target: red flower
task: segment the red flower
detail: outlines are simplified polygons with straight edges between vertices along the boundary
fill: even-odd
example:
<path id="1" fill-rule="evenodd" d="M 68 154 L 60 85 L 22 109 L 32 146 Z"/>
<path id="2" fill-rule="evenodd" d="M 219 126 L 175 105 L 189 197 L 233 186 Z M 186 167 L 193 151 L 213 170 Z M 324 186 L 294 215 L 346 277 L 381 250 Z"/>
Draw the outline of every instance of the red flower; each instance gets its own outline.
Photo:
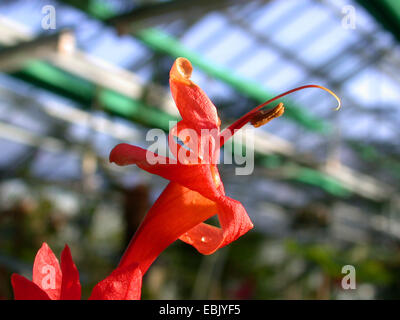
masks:
<path id="1" fill-rule="evenodd" d="M 166 158 L 136 146 L 125 144 L 119 144 L 110 153 L 110 161 L 122 166 L 133 164 L 149 172 L 170 180 L 170 182 L 148 213 L 132 239 L 120 263 L 121 267 L 137 263 L 143 275 L 160 253 L 173 242 L 178 239 L 192 245 L 202 254 L 211 254 L 220 248 L 230 243 L 246 233 L 253 225 L 241 203 L 225 195 L 224 188 L 215 162 L 219 157 L 219 148 L 239 129 L 249 122 L 258 127 L 284 113 L 283 103 L 271 110 L 260 110 L 267 104 L 289 93 L 308 87 L 317 87 L 328 91 L 338 99 L 331 91 L 320 86 L 310 85 L 297 88 L 280 95 L 255 108 L 226 129 L 220 134 L 220 123 L 216 108 L 204 92 L 190 80 L 192 69 L 191 63 L 186 58 L 177 58 L 170 72 L 170 88 L 182 119 L 171 131 L 169 137 L 169 146 L 176 159 Z M 218 215 L 221 229 L 202 222 L 216 214 Z M 180 138 L 186 146 L 184 147 L 176 143 L 172 136 Z M 205 129 L 209 130 L 207 134 L 201 135 Z M 158 159 L 157 163 L 148 159 Z"/>
<path id="2" fill-rule="evenodd" d="M 11 279 L 15 300 L 81 300 L 81 285 L 79 279 L 79 273 L 72 259 L 69 247 L 66 245 L 61 255 L 61 267 L 55 255 L 45 242 L 36 255 L 33 267 L 33 282 L 17 274 L 13 274 Z M 107 278 L 100 282 L 95 286 L 89 299 L 94 300 L 135 300 L 140 299 L 141 291 L 142 276 L 140 270 L 133 264 L 123 268 L 119 268 L 113 271 Z"/>
<path id="3" fill-rule="evenodd" d="M 121 261 L 120 266 L 125 266 L 136 262 L 143 274 L 160 253 L 175 240 L 179 239 L 194 246 L 200 253 L 210 254 L 240 237 L 254 227 L 241 203 L 225 195 L 224 188 L 215 161 L 219 156 L 219 147 L 216 143 L 222 136 L 220 132 L 220 121 L 215 106 L 201 89 L 194 83 L 190 79 L 192 67 L 189 61 L 183 58 L 177 58 L 170 72 L 170 84 L 172 95 L 182 117 L 181 121 L 171 130 L 169 138 L 170 149 L 178 160 L 163 157 L 136 146 L 125 144 L 118 145 L 110 152 L 110 161 L 122 166 L 126 165 L 135 164 L 142 169 L 170 180 L 169 184 L 149 211 L 133 238 Z M 221 228 L 214 227 L 203 222 L 217 213 Z M 181 138 L 187 148 L 182 147 L 174 141 L 173 136 Z M 201 136 L 201 140 L 197 138 L 205 129 L 209 130 L 207 134 Z M 158 159 L 158 163 L 147 160 L 151 158 Z M 192 129 L 191 133 L 187 133 L 188 129 Z"/>

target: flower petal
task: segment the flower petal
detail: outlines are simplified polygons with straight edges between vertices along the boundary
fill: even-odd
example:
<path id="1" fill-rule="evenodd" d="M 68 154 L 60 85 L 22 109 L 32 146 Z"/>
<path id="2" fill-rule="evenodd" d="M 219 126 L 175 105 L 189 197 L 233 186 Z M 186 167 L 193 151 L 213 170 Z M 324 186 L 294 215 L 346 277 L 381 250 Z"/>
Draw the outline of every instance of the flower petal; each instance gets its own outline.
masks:
<path id="1" fill-rule="evenodd" d="M 219 159 L 220 141 L 220 133 L 219 128 L 207 129 L 201 129 L 199 134 L 195 129 L 191 128 L 189 124 L 182 120 L 172 127 L 169 133 L 169 149 L 174 156 L 182 164 L 190 163 L 199 164 L 197 163 L 210 164 L 217 164 Z M 186 148 L 184 148 L 175 141 L 174 136 L 180 139 Z"/>
<path id="2" fill-rule="evenodd" d="M 36 255 L 33 267 L 33 282 L 37 285 L 44 291 L 45 291 L 52 300 L 58 300 L 60 296 L 62 280 L 62 274 L 58 260 L 52 251 L 46 243 L 43 243 L 42 247 L 39 250 Z"/>
<path id="3" fill-rule="evenodd" d="M 50 299 L 46 292 L 42 290 L 39 286 L 34 283 L 26 278 L 17 274 L 13 274 L 11 278 L 12 288 L 13 286 L 14 298 L 16 300 L 50 300 Z"/>
<path id="4" fill-rule="evenodd" d="M 188 125 L 182 120 L 178 122 L 175 126 L 170 129 L 168 140 L 169 146 L 169 150 L 177 160 L 181 163 L 185 163 L 183 160 L 187 160 L 186 163 L 203 163 L 200 157 L 199 148 L 199 134 Z M 175 140 L 175 138 L 179 138 L 181 140 L 185 147 L 179 144 Z"/>
<path id="5" fill-rule="evenodd" d="M 122 166 L 131 164 L 135 164 L 142 169 L 146 171 L 160 176 L 168 180 L 179 183 L 183 186 L 200 193 L 204 196 L 210 199 L 215 199 L 223 195 L 223 187 L 219 175 L 217 167 L 213 165 L 203 164 L 190 164 L 186 165 L 178 163 L 170 163 L 170 159 L 163 157 L 161 157 L 160 163 L 150 163 L 148 159 L 155 159 L 157 155 L 152 152 L 146 150 L 139 147 L 126 144 L 118 144 L 111 152 L 109 157 L 110 161 Z"/>
<path id="6" fill-rule="evenodd" d="M 215 203 L 196 192 L 171 181 L 149 211 L 131 241 L 120 263 L 120 267 L 124 267 L 136 262 L 144 275 L 148 268 L 160 253 L 183 234 L 208 218 L 216 214 L 218 209 Z"/>
<path id="7" fill-rule="evenodd" d="M 220 123 L 215 106 L 203 91 L 203 90 L 190 80 L 192 69 L 191 63 L 186 58 L 177 58 L 172 67 L 170 73 L 170 84 L 171 92 L 183 120 L 192 128 L 197 130 L 204 129 L 210 129 L 219 127 Z"/>
<path id="8" fill-rule="evenodd" d="M 254 227 L 244 208 L 241 203 L 228 197 L 223 197 L 217 201 L 218 213 L 218 217 L 220 222 L 221 228 L 218 228 L 205 223 L 201 223 L 191 229 L 180 237 L 180 240 L 192 245 L 202 254 L 212 254 L 220 248 L 234 241 Z"/>
<path id="9" fill-rule="evenodd" d="M 81 286 L 79 278 L 79 273 L 76 266 L 73 261 L 71 254 L 70 249 L 66 244 L 61 256 L 61 260 L 62 280 L 60 300 L 81 300 Z"/>
<path id="10" fill-rule="evenodd" d="M 89 299 L 92 300 L 139 300 L 141 296 L 142 274 L 140 270 L 137 265 L 131 264 L 126 267 L 122 268 L 118 268 L 111 273 L 107 278 L 100 282 L 95 286 Z"/>

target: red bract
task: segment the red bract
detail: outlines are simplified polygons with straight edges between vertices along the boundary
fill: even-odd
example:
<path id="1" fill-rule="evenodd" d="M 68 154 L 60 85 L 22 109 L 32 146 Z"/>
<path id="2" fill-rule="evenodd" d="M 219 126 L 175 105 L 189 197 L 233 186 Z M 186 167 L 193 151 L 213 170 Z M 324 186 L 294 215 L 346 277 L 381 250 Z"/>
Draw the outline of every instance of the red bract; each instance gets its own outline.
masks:
<path id="1" fill-rule="evenodd" d="M 17 300 L 81 300 L 81 286 L 78 271 L 72 259 L 69 247 L 66 245 L 61 255 L 61 267 L 57 258 L 47 244 L 44 242 L 36 256 L 33 267 L 33 282 L 17 274 L 13 274 L 11 280 L 14 292 L 14 298 Z M 117 269 L 109 276 L 95 286 L 89 299 L 94 300 L 135 300 L 140 299 L 141 292 L 142 274 L 136 265 L 130 265 L 125 267 Z"/>

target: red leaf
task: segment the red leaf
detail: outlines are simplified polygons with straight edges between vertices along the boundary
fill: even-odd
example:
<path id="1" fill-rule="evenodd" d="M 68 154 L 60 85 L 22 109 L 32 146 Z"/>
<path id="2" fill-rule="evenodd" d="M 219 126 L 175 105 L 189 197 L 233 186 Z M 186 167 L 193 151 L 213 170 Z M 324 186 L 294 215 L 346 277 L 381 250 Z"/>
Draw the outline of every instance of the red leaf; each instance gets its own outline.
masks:
<path id="1" fill-rule="evenodd" d="M 58 300 L 60 297 L 62 278 L 62 274 L 58 260 L 52 251 L 46 243 L 45 242 L 37 253 L 35 259 L 33 267 L 33 282 L 37 285 L 44 291 L 45 291 L 52 300 Z"/>
<path id="2" fill-rule="evenodd" d="M 60 300 L 81 300 L 81 286 L 79 278 L 79 273 L 76 266 L 73 261 L 71 254 L 70 249 L 66 244 L 61 256 L 61 260 L 62 280 Z"/>
<path id="3" fill-rule="evenodd" d="M 24 277 L 17 274 L 12 274 L 11 281 L 14 293 L 14 300 L 50 300 L 49 296 L 37 285 L 31 281 Z"/>

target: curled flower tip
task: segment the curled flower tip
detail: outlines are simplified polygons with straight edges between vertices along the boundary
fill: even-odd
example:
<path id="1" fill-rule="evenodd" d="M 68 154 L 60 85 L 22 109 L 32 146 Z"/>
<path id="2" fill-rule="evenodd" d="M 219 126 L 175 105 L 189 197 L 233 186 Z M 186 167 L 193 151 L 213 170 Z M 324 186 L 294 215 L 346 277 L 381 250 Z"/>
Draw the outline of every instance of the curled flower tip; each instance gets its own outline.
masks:
<path id="1" fill-rule="evenodd" d="M 191 63 L 188 59 L 180 57 L 176 61 L 178 70 L 183 77 L 187 79 L 190 79 L 192 72 L 193 69 Z"/>
<path id="2" fill-rule="evenodd" d="M 284 112 L 285 108 L 284 109 L 284 105 L 281 101 L 275 108 L 267 110 L 261 110 L 255 113 L 255 115 L 251 118 L 250 122 L 253 126 L 257 128 L 267 123 L 273 119 L 281 116 Z"/>
<path id="3" fill-rule="evenodd" d="M 188 59 L 181 57 L 180 57 L 176 59 L 174 64 L 172 68 L 171 67 L 170 76 L 171 78 L 182 82 L 190 84 L 191 82 L 190 78 L 192 74 L 193 68 L 190 61 Z"/>

